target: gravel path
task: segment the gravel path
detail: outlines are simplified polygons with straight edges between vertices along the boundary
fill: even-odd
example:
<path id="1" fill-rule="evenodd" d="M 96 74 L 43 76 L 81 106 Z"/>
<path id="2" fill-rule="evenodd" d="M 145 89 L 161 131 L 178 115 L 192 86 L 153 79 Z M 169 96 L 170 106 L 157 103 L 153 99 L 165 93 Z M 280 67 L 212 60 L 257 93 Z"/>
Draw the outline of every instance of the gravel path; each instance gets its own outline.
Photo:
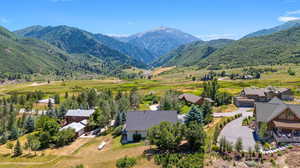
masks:
<path id="1" fill-rule="evenodd" d="M 242 113 L 242 117 L 232 121 L 225 126 L 222 130 L 219 136 L 219 139 L 224 136 L 230 142 L 235 143 L 238 138 L 241 137 L 243 142 L 243 147 L 246 152 L 250 146 L 253 150 L 255 146 L 255 141 L 253 135 L 253 130 L 246 126 L 242 126 L 242 123 L 243 119 L 249 116 L 251 116 L 254 114 L 251 112 L 246 112 L 250 109 L 248 108 L 240 108 L 236 111 L 240 111 L 238 112 Z"/>

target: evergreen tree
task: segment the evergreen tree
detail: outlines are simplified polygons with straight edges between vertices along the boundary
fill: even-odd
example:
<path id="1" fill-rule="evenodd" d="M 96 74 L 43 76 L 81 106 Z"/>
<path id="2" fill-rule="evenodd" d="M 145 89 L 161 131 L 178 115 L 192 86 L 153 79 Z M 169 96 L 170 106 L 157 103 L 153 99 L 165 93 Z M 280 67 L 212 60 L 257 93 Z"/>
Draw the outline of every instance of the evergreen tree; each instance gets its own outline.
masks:
<path id="1" fill-rule="evenodd" d="M 60 104 L 60 97 L 57 93 L 54 97 L 54 100 L 55 104 Z"/>
<path id="2" fill-rule="evenodd" d="M 185 118 L 185 121 L 188 125 L 191 122 L 195 121 L 196 122 L 199 124 L 203 124 L 204 122 L 203 116 L 203 112 L 202 109 L 199 108 L 195 105 L 194 104 L 191 108 L 191 109 L 188 113 Z"/>
<path id="3" fill-rule="evenodd" d="M 48 105 L 48 110 L 52 110 L 53 106 L 52 101 L 51 103 L 51 99 L 49 99 L 48 103 L 47 107 Z"/>
<path id="4" fill-rule="evenodd" d="M 69 98 L 69 93 L 67 92 L 65 92 L 65 97 L 64 95 L 65 99 L 67 99 Z"/>
<path id="5" fill-rule="evenodd" d="M 29 133 L 34 131 L 35 127 L 34 119 L 30 116 L 28 117 L 27 117 L 24 123 L 24 128 L 26 133 Z"/>
<path id="6" fill-rule="evenodd" d="M 190 144 L 190 148 L 195 151 L 203 150 L 204 143 L 205 137 L 205 132 L 202 124 L 198 124 L 197 122 L 193 121 L 188 124 L 186 131 L 186 138 L 189 144 Z"/>
<path id="7" fill-rule="evenodd" d="M 16 125 L 17 124 L 14 124 L 10 132 L 9 139 L 10 139 L 14 140 L 18 138 L 19 134 L 18 129 Z"/>
<path id="8" fill-rule="evenodd" d="M 16 157 L 23 155 L 22 154 L 22 148 L 20 143 L 18 139 L 15 146 L 14 145 L 13 156 Z"/>
<path id="9" fill-rule="evenodd" d="M 204 123 L 207 124 L 211 122 L 213 118 L 212 109 L 211 105 L 209 104 L 211 103 L 206 102 L 202 105 L 201 109 L 202 107 L 204 118 Z"/>
<path id="10" fill-rule="evenodd" d="M 140 96 L 138 95 L 137 88 L 133 88 L 132 90 L 131 88 L 130 95 L 130 104 L 133 109 L 137 109 L 139 107 L 140 101 Z"/>

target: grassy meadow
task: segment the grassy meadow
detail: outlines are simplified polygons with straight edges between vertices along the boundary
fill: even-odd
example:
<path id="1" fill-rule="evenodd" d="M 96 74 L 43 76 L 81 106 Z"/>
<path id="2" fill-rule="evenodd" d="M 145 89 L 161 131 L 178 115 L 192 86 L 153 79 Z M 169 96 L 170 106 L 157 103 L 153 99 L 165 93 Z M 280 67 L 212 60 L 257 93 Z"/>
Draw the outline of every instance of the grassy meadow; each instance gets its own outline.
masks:
<path id="1" fill-rule="evenodd" d="M 8 156 L 10 152 L 4 145 L 0 146 L 0 168 L 29 168 L 50 168 L 55 167 L 66 168 L 70 168 L 77 165 L 82 164 L 89 168 L 98 168 L 100 167 L 111 168 L 115 167 L 115 161 L 119 158 L 126 156 L 131 156 L 139 158 L 136 168 L 148 167 L 151 168 L 159 168 L 153 162 L 142 157 L 144 150 L 149 149 L 149 146 L 145 146 L 144 143 L 130 144 L 124 146 L 120 144 L 120 137 L 114 138 L 110 135 L 89 139 L 78 139 L 70 145 L 59 149 L 51 149 L 39 152 L 37 157 L 29 157 L 24 156 L 19 158 L 13 158 Z M 159 96 L 163 95 L 165 91 L 172 89 L 184 92 L 193 93 L 199 95 L 202 91 L 202 82 L 198 80 L 192 82 L 192 75 L 198 79 L 208 72 L 207 70 L 199 70 L 195 67 L 183 68 L 177 68 L 173 67 L 171 68 L 156 69 L 153 73 L 153 78 L 150 80 L 146 79 L 130 80 L 109 79 L 103 80 L 81 80 L 59 81 L 53 81 L 49 83 L 37 83 L 33 82 L 16 84 L 0 85 L 0 97 L 15 94 L 20 94 L 40 90 L 51 96 L 55 94 L 59 94 L 63 97 L 64 93 L 69 91 L 69 95 L 75 94 L 87 88 L 94 88 L 99 90 L 104 89 L 110 89 L 114 92 L 121 91 L 127 91 L 136 86 L 141 94 L 155 93 Z M 287 65 L 283 66 L 272 66 L 279 71 L 272 73 L 270 72 L 261 74 L 261 79 L 249 80 L 231 80 L 225 79 L 219 81 L 222 91 L 226 91 L 236 95 L 245 87 L 249 87 L 253 86 L 260 87 L 265 87 L 270 85 L 280 87 L 287 87 L 292 89 L 297 97 L 300 98 L 300 66 L 292 65 Z M 213 123 L 206 128 L 209 137 L 211 138 L 215 125 L 225 119 L 215 118 Z M 213 112 L 223 112 L 232 111 L 237 108 L 232 105 L 217 107 Z M 108 144 L 103 151 L 98 151 L 97 147 L 104 139 Z M 226 71 L 230 73 L 241 73 L 242 69 L 231 69 Z M 287 72 L 290 67 L 297 74 L 291 77 Z M 148 108 L 147 102 L 141 105 L 142 111 Z M 184 106 L 182 111 L 186 112 L 190 109 Z"/>

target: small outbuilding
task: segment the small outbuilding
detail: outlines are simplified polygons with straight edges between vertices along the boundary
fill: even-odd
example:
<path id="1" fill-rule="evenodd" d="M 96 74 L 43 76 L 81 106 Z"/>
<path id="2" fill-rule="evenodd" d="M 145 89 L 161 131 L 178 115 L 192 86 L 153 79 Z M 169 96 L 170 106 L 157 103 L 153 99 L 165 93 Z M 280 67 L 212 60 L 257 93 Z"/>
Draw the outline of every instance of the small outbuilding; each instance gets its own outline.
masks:
<path id="1" fill-rule="evenodd" d="M 85 132 L 85 127 L 87 126 L 79 122 L 73 122 L 61 128 L 60 130 L 69 129 L 67 128 L 74 129 L 75 132 L 77 137 L 78 137 L 84 134 Z"/>

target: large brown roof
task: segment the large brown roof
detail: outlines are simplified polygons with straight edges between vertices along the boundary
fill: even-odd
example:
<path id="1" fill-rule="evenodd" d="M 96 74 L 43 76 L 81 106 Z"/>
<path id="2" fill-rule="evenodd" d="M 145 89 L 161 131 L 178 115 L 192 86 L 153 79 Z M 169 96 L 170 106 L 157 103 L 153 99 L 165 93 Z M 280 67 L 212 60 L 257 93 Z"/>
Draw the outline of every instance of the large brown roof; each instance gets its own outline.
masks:
<path id="1" fill-rule="evenodd" d="M 192 94 L 188 94 L 186 93 L 181 95 L 177 98 L 182 99 L 184 99 L 189 102 L 193 103 L 197 103 L 198 101 L 202 99 L 203 98 Z"/>

